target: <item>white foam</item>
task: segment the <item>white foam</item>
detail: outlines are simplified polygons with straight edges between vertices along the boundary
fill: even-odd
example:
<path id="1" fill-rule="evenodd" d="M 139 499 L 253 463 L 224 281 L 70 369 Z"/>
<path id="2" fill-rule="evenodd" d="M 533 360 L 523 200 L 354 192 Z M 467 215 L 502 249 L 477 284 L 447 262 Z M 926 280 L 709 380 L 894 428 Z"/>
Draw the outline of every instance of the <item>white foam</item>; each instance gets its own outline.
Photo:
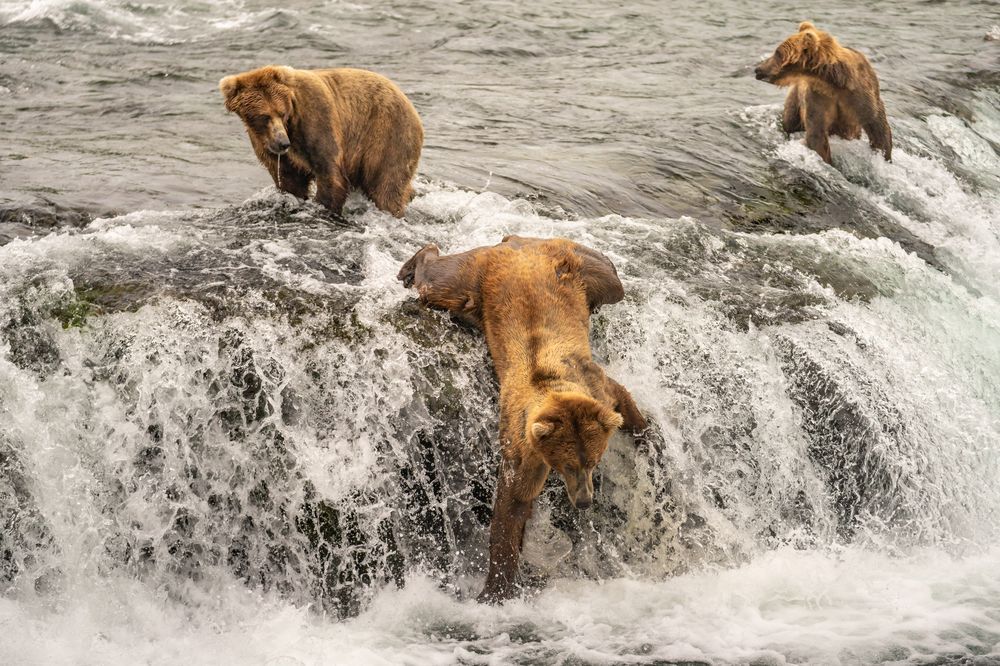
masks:
<path id="1" fill-rule="evenodd" d="M 937 158 L 919 155 L 905 149 L 898 135 L 892 163 L 887 163 L 863 141 L 830 140 L 834 165 L 827 165 L 796 136 L 786 139 L 781 136 L 775 123 L 776 107 L 751 107 L 744 111 L 744 119 L 760 132 L 765 141 L 772 144 L 775 156 L 791 166 L 813 174 L 875 206 L 884 214 L 934 247 L 944 262 L 956 271 L 960 279 L 994 298 L 1000 298 L 1000 287 L 994 277 L 1000 274 L 1000 199 L 994 190 L 979 190 L 966 183 Z M 944 114 L 932 114 L 925 121 L 927 130 L 943 144 L 953 150 L 961 166 L 977 173 L 1000 173 L 1000 159 L 985 139 L 958 118 Z M 996 124 L 995 115 L 986 114 L 984 130 L 989 131 L 991 121 Z"/>
<path id="2" fill-rule="evenodd" d="M 946 145 L 953 150 L 964 167 L 975 170 L 983 170 L 996 174 L 1000 165 L 1000 159 L 987 141 L 969 128 L 963 121 L 953 116 L 939 115 L 929 115 L 925 121 L 933 134 Z"/>
<path id="3" fill-rule="evenodd" d="M 194 241 L 190 231 L 181 233 L 159 226 L 163 221 L 177 219 L 169 214 L 151 213 L 133 213 L 119 218 L 96 220 L 83 231 L 67 231 L 51 234 L 38 238 L 15 239 L 0 248 L 0 259 L 7 274 L 15 273 L 20 269 L 33 272 L 44 270 L 42 266 L 63 272 L 69 267 L 89 262 L 96 253 L 110 250 L 136 255 L 163 254 L 181 249 Z M 139 226 L 132 226 L 141 219 Z"/>
<path id="4" fill-rule="evenodd" d="M 410 575 L 404 590 L 385 589 L 360 617 L 339 623 L 326 621 L 273 598 L 256 595 L 237 585 L 221 585 L 198 607 L 178 606 L 132 581 L 116 578 L 72 591 L 52 607 L 0 599 L 0 624 L 18 627 L 0 643 L 0 660 L 19 664 L 203 664 L 236 663 L 287 664 L 336 663 L 397 664 L 510 663 L 519 660 L 580 659 L 596 663 L 647 663 L 657 660 L 700 660 L 723 664 L 848 664 L 893 661 L 910 664 L 942 654 L 1000 656 L 1000 588 L 995 573 L 1000 566 L 1000 553 L 993 551 L 958 559 L 927 551 L 898 559 L 851 548 L 825 552 L 778 549 L 735 569 L 689 574 L 666 580 L 553 581 L 536 597 L 493 607 L 457 600 L 426 576 Z"/>
<path id="5" fill-rule="evenodd" d="M 130 2 L 126 0 L 7 0 L 0 3 L 0 24 L 30 23 L 48 19 L 64 30 L 102 34 L 112 39 L 143 43 L 172 44 L 194 41 L 226 31 L 258 30 L 261 23 L 279 13 L 298 15 L 296 10 L 282 7 L 255 11 L 247 10 L 244 0 L 217 0 L 207 5 L 184 3 L 159 4 Z M 205 9 L 210 9 L 212 13 L 206 16 Z"/>

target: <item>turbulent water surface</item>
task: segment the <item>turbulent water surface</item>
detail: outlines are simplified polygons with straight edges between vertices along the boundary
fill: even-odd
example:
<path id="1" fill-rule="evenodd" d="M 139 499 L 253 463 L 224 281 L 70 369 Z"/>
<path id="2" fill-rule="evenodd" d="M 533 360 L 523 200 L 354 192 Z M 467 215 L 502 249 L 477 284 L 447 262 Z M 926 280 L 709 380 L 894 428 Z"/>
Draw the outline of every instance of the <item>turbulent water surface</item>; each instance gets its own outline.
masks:
<path id="1" fill-rule="evenodd" d="M 667 664 L 998 664 L 1000 657 L 1000 45 L 996 2 L 670 2 L 300 3 L 84 0 L 2 0 L 0 18 L 0 664 Z M 497 387 L 481 336 L 419 306 L 394 278 L 400 263 L 427 241 L 456 252 L 511 234 L 570 237 L 612 256 L 626 285 L 627 299 L 593 317 L 596 356 L 630 389 L 658 433 L 646 447 L 616 435 L 602 464 L 595 508 L 577 514 L 554 482 L 540 500 L 525 545 L 526 592 L 503 607 L 478 606 L 496 465 Z M 342 219 L 276 191 L 255 161 L 238 119 L 225 113 L 215 84 L 221 76 L 271 62 L 303 67 L 345 65 L 373 68 L 398 80 L 424 118 L 427 136 L 416 197 L 402 223 L 353 197 Z M 834 141 L 832 167 L 778 129 L 782 91 L 754 80 L 751 67 L 807 17 L 868 54 L 878 71 L 897 146 L 888 164 L 861 142 Z"/>

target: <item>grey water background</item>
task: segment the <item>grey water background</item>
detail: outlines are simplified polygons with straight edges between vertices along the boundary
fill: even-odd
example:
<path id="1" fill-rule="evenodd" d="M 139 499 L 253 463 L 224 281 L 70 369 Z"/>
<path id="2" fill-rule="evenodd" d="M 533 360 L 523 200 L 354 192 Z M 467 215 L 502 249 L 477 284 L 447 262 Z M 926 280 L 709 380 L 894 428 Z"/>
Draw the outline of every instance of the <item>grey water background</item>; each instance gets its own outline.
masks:
<path id="1" fill-rule="evenodd" d="M 970 89 L 995 81 L 996 49 L 982 40 L 997 12 L 993 2 L 792 3 L 631 3 L 618 7 L 600 3 L 290 3 L 280 7 L 254 2 L 184 3 L 7 3 L 4 8 L 2 81 L 8 101 L 0 112 L 5 132 L 3 198 L 28 204 L 48 201 L 75 209 L 103 212 L 214 206 L 239 199 L 268 181 L 246 153 L 245 140 L 219 104 L 215 84 L 222 75 L 268 63 L 285 63 L 304 68 L 349 65 L 379 70 L 399 82 L 419 108 L 429 135 L 421 174 L 471 188 L 541 196 L 576 213 L 671 216 L 696 213 L 700 218 L 727 219 L 748 205 L 782 196 L 796 203 L 787 183 L 777 183 L 759 147 L 750 146 L 735 112 L 748 104 L 774 103 L 782 93 L 753 79 L 750 67 L 808 16 L 833 30 L 845 43 L 864 49 L 879 70 L 897 123 L 936 107 L 966 117 Z"/>
<path id="2" fill-rule="evenodd" d="M 353 663 L 996 663 L 1000 656 L 1000 489 L 1000 78 L 1000 42 L 983 39 L 1000 19 L 995 2 L 775 3 L 302 3 L 51 1 L 0 1 L 0 625 L 11 630 L 0 655 L 9 663 Z M 476 606 L 495 471 L 496 387 L 481 338 L 418 306 L 393 278 L 400 262 L 429 240 L 452 252 L 495 242 L 508 233 L 567 236 L 600 249 L 616 260 L 629 296 L 594 318 L 594 351 L 657 424 L 656 445 L 639 448 L 618 436 L 603 464 L 597 506 L 585 516 L 571 512 L 555 483 L 542 498 L 526 544 L 527 598 L 498 609 Z M 403 224 L 353 199 L 343 220 L 275 191 L 215 87 L 220 76 L 266 64 L 369 67 L 396 79 L 420 111 L 427 133 L 416 197 Z M 878 71 L 896 143 L 892 165 L 871 154 L 864 142 L 834 142 L 832 168 L 777 130 L 783 91 L 754 80 L 751 68 L 807 18 L 868 55 Z"/>

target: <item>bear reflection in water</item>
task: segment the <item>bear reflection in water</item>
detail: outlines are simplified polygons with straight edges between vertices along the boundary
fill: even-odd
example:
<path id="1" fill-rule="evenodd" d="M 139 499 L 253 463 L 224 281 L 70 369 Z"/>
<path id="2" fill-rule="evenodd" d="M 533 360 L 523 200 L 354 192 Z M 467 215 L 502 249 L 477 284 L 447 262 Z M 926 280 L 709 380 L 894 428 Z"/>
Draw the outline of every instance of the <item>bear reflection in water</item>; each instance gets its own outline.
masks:
<path id="1" fill-rule="evenodd" d="M 501 464 L 490 532 L 489 573 L 479 601 L 498 602 L 513 596 L 525 523 L 551 469 L 563 478 L 570 501 L 578 509 L 587 509 L 593 501 L 592 473 L 607 448 L 610 435 L 620 427 L 637 436 L 648 427 L 628 391 L 592 360 L 589 338 L 589 315 L 601 305 L 616 303 L 625 295 L 613 263 L 601 253 L 564 239 L 548 240 L 507 236 L 500 244 L 442 257 L 435 245 L 427 245 L 406 262 L 397 276 L 407 286 L 416 286 L 423 304 L 443 309 L 483 330 L 500 384 L 500 430 Z"/>
<path id="2" fill-rule="evenodd" d="M 258 159 L 269 171 L 278 189 L 306 199 L 311 182 L 316 183 L 316 200 L 339 215 L 351 188 L 360 188 L 378 208 L 398 217 L 402 216 L 413 194 L 411 182 L 416 171 L 423 142 L 423 128 L 416 110 L 400 89 L 388 79 L 376 73 L 357 69 L 300 70 L 282 66 L 269 66 L 223 78 L 219 84 L 227 109 L 241 116 Z"/>

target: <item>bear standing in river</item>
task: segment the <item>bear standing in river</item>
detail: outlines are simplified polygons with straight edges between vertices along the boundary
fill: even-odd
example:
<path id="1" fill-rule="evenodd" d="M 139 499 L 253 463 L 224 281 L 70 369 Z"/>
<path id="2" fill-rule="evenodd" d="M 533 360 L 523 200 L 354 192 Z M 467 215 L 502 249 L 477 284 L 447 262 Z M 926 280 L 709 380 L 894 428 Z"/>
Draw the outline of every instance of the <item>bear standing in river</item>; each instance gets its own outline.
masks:
<path id="1" fill-rule="evenodd" d="M 416 171 L 423 141 L 423 128 L 417 112 L 402 91 L 388 79 L 376 73 L 357 69 L 298 70 L 288 67 L 268 66 L 223 78 L 219 84 L 227 109 L 240 115 L 259 160 L 268 170 L 278 188 L 302 198 L 308 197 L 310 183 L 316 181 L 316 200 L 339 215 L 351 187 L 360 188 L 380 209 L 401 218 L 412 196 L 411 182 Z"/>
<path id="2" fill-rule="evenodd" d="M 479 601 L 498 602 L 513 596 L 525 524 L 551 470 L 562 476 L 570 501 L 579 510 L 590 506 L 593 499 L 592 473 L 606 449 L 610 435 L 621 426 L 636 435 L 648 426 L 628 391 L 592 360 L 589 337 L 589 316 L 599 305 L 619 302 L 625 295 L 614 266 L 603 254 L 567 240 L 507 237 L 497 246 L 475 249 L 458 255 L 440 256 L 436 245 L 427 245 L 402 266 L 398 277 L 407 286 L 416 286 L 423 303 L 447 310 L 484 331 L 500 385 L 500 430 L 501 464 L 490 532 L 489 573 Z"/>
<path id="3" fill-rule="evenodd" d="M 829 140 L 830 134 L 847 139 L 859 139 L 863 128 L 872 148 L 881 151 L 887 161 L 891 160 L 892 135 L 881 99 L 877 75 L 865 56 L 856 50 L 842 47 L 830 33 L 819 30 L 809 21 L 799 24 L 799 31 L 780 44 L 773 55 L 759 64 L 755 70 L 756 78 L 780 86 L 790 86 L 783 113 L 783 127 L 786 134 L 805 130 L 807 146 L 818 153 L 826 163 L 831 163 Z"/>

